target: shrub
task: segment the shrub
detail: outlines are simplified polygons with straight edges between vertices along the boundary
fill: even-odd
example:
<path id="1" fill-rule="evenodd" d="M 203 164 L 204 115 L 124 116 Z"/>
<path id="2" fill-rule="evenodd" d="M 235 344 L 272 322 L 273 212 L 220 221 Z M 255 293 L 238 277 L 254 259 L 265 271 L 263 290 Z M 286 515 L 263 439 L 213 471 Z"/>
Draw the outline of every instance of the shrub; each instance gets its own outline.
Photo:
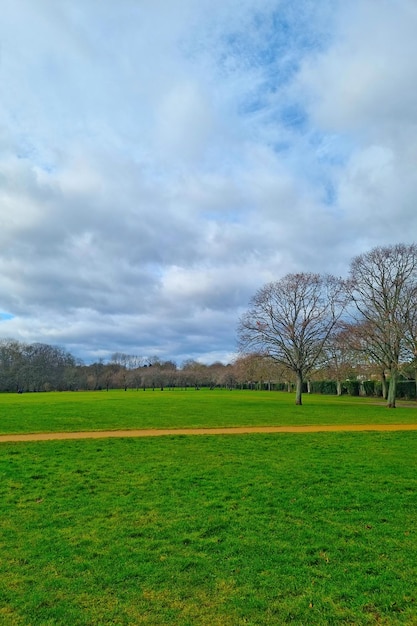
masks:
<path id="1" fill-rule="evenodd" d="M 345 381 L 344 386 L 348 395 L 355 396 L 359 396 L 360 386 L 360 382 L 355 380 L 350 380 L 352 381 Z"/>

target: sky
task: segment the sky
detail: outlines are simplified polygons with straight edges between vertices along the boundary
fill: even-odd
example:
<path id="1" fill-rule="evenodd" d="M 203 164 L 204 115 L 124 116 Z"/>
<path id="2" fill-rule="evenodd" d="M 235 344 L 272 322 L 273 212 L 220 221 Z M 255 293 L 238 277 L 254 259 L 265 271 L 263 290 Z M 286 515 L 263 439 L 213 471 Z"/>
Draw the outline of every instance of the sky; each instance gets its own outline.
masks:
<path id="1" fill-rule="evenodd" d="M 175 361 L 179 365 L 190 358 L 205 363 L 232 361 L 237 352 L 236 330 L 239 318 L 259 288 L 292 272 L 316 272 L 347 276 L 351 258 L 376 246 L 417 241 L 417 4 L 410 0 L 81 0 L 3 0 L 0 27 L 0 337 L 62 346 L 86 363 L 109 358 L 115 352 Z"/>

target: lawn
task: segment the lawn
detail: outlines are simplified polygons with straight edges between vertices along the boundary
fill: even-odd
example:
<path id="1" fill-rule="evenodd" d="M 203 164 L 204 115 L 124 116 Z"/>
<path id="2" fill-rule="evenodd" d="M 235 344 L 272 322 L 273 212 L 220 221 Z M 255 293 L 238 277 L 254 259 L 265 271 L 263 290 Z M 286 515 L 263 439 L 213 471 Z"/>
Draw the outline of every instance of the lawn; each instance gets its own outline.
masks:
<path id="1" fill-rule="evenodd" d="M 398 433 L 342 433 L 174 437 L 1 444 L 0 451 L 0 525 L 1 529 L 0 622 L 3 626 L 101 625 L 194 626 L 315 625 L 417 624 L 417 526 L 417 432 Z M 302 414 L 309 414 L 307 402 Z"/>
<path id="2" fill-rule="evenodd" d="M 0 433 L 20 433 L 112 429 L 205 427 L 255 425 L 411 423 L 417 423 L 417 402 L 400 403 L 397 409 L 389 411 L 379 399 L 343 396 L 305 395 L 303 406 L 294 406 L 294 393 L 274 392 L 210 390 L 199 390 L 190 389 L 186 391 L 176 390 L 118 391 L 9 394 L 0 394 Z"/>

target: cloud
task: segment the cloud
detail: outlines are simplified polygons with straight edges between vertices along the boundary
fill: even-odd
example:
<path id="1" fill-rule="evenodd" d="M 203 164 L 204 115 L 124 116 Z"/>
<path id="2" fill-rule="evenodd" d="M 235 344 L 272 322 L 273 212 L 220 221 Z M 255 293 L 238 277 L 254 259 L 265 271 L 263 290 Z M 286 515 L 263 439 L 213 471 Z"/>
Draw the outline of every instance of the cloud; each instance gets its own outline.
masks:
<path id="1" fill-rule="evenodd" d="M 235 333 L 238 318 L 257 288 L 292 271 L 328 271 L 345 274 L 351 257 L 375 244 L 409 241 L 417 227 L 416 122 L 416 10 L 411 0 L 375 3 L 369 0 L 346 3 L 275 0 L 227 0 L 221 3 L 174 0 L 170 2 L 51 0 L 16 0 L 4 6 L 0 26 L 0 299 L 2 335 L 22 340 L 58 343 L 88 361 L 120 351 L 177 360 L 196 358 L 228 361 L 236 350 Z"/>
<path id="2" fill-rule="evenodd" d="M 414 208 L 417 191 L 417 178 L 414 166 L 417 146 L 417 87 L 411 77 L 417 72 L 417 44 L 413 33 L 417 23 L 417 11 L 414 3 L 404 0 L 394 3 L 382 2 L 377 5 L 370 1 L 349 3 L 339 12 L 331 46 L 304 59 L 293 86 L 298 97 L 304 97 L 312 134 L 319 146 L 326 145 L 324 163 L 328 180 L 332 186 L 336 213 L 341 219 L 355 251 L 362 251 L 363 247 L 398 241 L 411 241 L 417 226 L 417 215 Z"/>
<path id="3" fill-rule="evenodd" d="M 417 41 L 413 35 L 417 17 L 417 10 L 415 3 L 405 0 L 394 3 L 384 0 L 376 6 L 373 1 L 348 3 L 340 12 L 337 24 L 337 38 L 329 49 L 305 60 L 299 78 L 300 82 L 309 88 L 311 99 L 310 113 L 314 121 L 322 128 L 339 133 L 352 132 L 357 134 L 358 139 L 391 139 L 390 132 L 397 133 L 401 126 L 414 123 L 416 115 L 417 91 L 410 78 L 416 70 Z"/>

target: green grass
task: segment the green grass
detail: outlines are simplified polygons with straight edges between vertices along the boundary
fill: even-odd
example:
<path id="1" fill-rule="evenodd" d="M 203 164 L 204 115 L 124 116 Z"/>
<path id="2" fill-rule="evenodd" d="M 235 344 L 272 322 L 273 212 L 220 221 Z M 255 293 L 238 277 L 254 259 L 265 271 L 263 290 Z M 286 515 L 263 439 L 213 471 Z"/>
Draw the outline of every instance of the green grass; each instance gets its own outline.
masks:
<path id="1" fill-rule="evenodd" d="M 5 626 L 99 625 L 206 626 L 274 625 L 417 624 L 417 534 L 415 513 L 417 509 L 417 432 L 399 433 L 338 433 L 124 439 L 4 444 L 0 447 L 0 526 L 1 530 L 0 623 Z"/>
<path id="2" fill-rule="evenodd" d="M 377 399 L 312 395 L 304 395 L 304 406 L 298 407 L 294 405 L 294 395 L 282 392 L 272 392 L 209 390 L 168 391 L 122 391 L 44 393 L 22 394 L 0 394 L 0 433 L 20 433 L 87 430 L 179 427 L 261 425 L 372 423 L 417 423 L 417 403 L 400 404 L 396 410 L 389 410 Z"/>

